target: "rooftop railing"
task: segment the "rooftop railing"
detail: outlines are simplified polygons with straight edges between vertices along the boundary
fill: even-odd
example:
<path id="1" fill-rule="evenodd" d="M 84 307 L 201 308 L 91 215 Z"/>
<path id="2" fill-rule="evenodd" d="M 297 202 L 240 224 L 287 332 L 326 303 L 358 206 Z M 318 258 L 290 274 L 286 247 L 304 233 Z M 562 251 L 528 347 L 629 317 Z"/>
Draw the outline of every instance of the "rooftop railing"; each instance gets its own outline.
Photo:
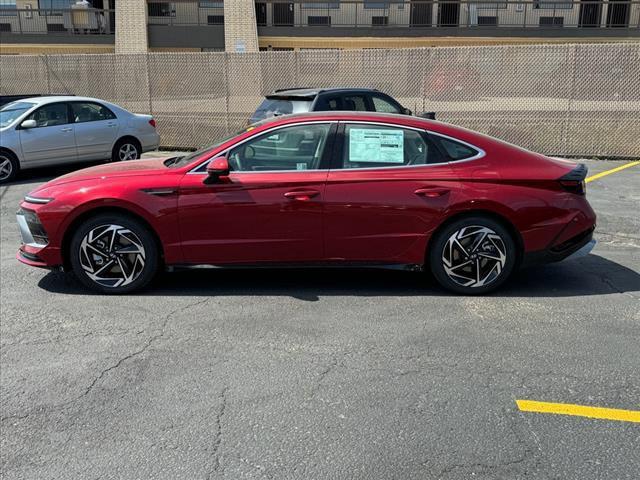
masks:
<path id="1" fill-rule="evenodd" d="M 0 33 L 6 33 L 30 35 L 44 34 L 49 35 L 109 35 L 115 32 L 115 10 L 96 9 L 92 8 L 44 9 L 18 9 L 0 8 Z"/>

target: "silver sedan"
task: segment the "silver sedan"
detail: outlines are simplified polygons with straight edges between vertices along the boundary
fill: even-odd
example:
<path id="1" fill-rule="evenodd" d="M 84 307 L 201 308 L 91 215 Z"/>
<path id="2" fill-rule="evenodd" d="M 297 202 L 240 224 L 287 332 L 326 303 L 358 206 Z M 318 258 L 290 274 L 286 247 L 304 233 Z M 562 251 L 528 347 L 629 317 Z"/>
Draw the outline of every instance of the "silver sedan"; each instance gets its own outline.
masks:
<path id="1" fill-rule="evenodd" d="M 160 138 L 156 130 L 156 123 L 152 116 L 132 113 L 116 105 L 98 99 L 72 96 L 52 96 L 23 99 L 6 105 L 0 110 L 0 183 L 8 182 L 16 176 L 20 170 L 85 161 L 107 160 L 114 161 L 133 160 L 139 158 L 145 152 L 158 148 Z"/>

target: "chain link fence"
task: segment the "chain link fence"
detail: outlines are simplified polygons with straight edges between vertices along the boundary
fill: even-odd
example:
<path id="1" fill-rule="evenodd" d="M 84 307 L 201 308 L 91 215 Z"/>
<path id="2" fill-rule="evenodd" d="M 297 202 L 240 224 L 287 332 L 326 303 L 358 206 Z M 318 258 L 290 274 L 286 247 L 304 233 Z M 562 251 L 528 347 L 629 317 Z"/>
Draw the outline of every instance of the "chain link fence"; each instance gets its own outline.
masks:
<path id="1" fill-rule="evenodd" d="M 347 86 L 376 88 L 390 94 L 414 112 L 434 111 L 438 119 L 480 131 L 545 154 L 579 156 L 640 157 L 640 43 L 607 44 L 544 45 L 367 50 L 322 50 L 246 53 L 154 53 L 135 55 L 76 55 L 0 56 L 0 94 L 47 93 L 93 96 L 116 103 L 132 111 L 155 115 L 164 147 L 191 148 L 201 146 L 243 128 L 264 95 L 278 88 Z"/>

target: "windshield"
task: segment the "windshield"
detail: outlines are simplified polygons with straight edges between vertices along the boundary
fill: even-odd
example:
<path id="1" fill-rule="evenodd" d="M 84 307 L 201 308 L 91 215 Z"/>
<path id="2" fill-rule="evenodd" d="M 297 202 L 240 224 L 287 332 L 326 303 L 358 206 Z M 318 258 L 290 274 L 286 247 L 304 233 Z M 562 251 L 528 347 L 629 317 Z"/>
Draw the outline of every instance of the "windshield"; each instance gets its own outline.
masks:
<path id="1" fill-rule="evenodd" d="M 4 106 L 0 111 L 0 128 L 6 127 L 13 123 L 16 119 L 36 104 L 25 102 L 14 102 Z"/>
<path id="2" fill-rule="evenodd" d="M 298 100 L 280 99 L 266 98 L 261 104 L 251 118 L 249 123 L 254 123 L 271 117 L 296 113 L 302 113 L 310 111 L 312 100 Z"/>
<path id="3" fill-rule="evenodd" d="M 188 164 L 195 159 L 205 153 L 216 148 L 240 134 L 245 132 L 247 130 L 242 130 L 237 132 L 232 135 L 220 140 L 215 143 L 202 148 L 187 155 L 183 156 L 173 157 L 168 159 L 164 162 L 167 167 L 171 168 L 175 168 L 183 166 Z"/>

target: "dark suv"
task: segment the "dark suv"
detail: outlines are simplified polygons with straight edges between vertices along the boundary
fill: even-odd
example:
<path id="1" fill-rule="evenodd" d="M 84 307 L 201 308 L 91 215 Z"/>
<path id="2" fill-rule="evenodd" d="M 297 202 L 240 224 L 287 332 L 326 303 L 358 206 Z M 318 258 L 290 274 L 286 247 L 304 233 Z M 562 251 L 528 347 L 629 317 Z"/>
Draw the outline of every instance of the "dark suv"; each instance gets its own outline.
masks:
<path id="1" fill-rule="evenodd" d="M 390 96 L 375 89 L 353 88 L 324 88 L 320 89 L 302 88 L 276 90 L 273 94 L 268 95 L 251 117 L 249 122 L 254 123 L 274 116 L 315 111 L 366 111 L 412 115 L 412 111 L 404 107 Z"/>

